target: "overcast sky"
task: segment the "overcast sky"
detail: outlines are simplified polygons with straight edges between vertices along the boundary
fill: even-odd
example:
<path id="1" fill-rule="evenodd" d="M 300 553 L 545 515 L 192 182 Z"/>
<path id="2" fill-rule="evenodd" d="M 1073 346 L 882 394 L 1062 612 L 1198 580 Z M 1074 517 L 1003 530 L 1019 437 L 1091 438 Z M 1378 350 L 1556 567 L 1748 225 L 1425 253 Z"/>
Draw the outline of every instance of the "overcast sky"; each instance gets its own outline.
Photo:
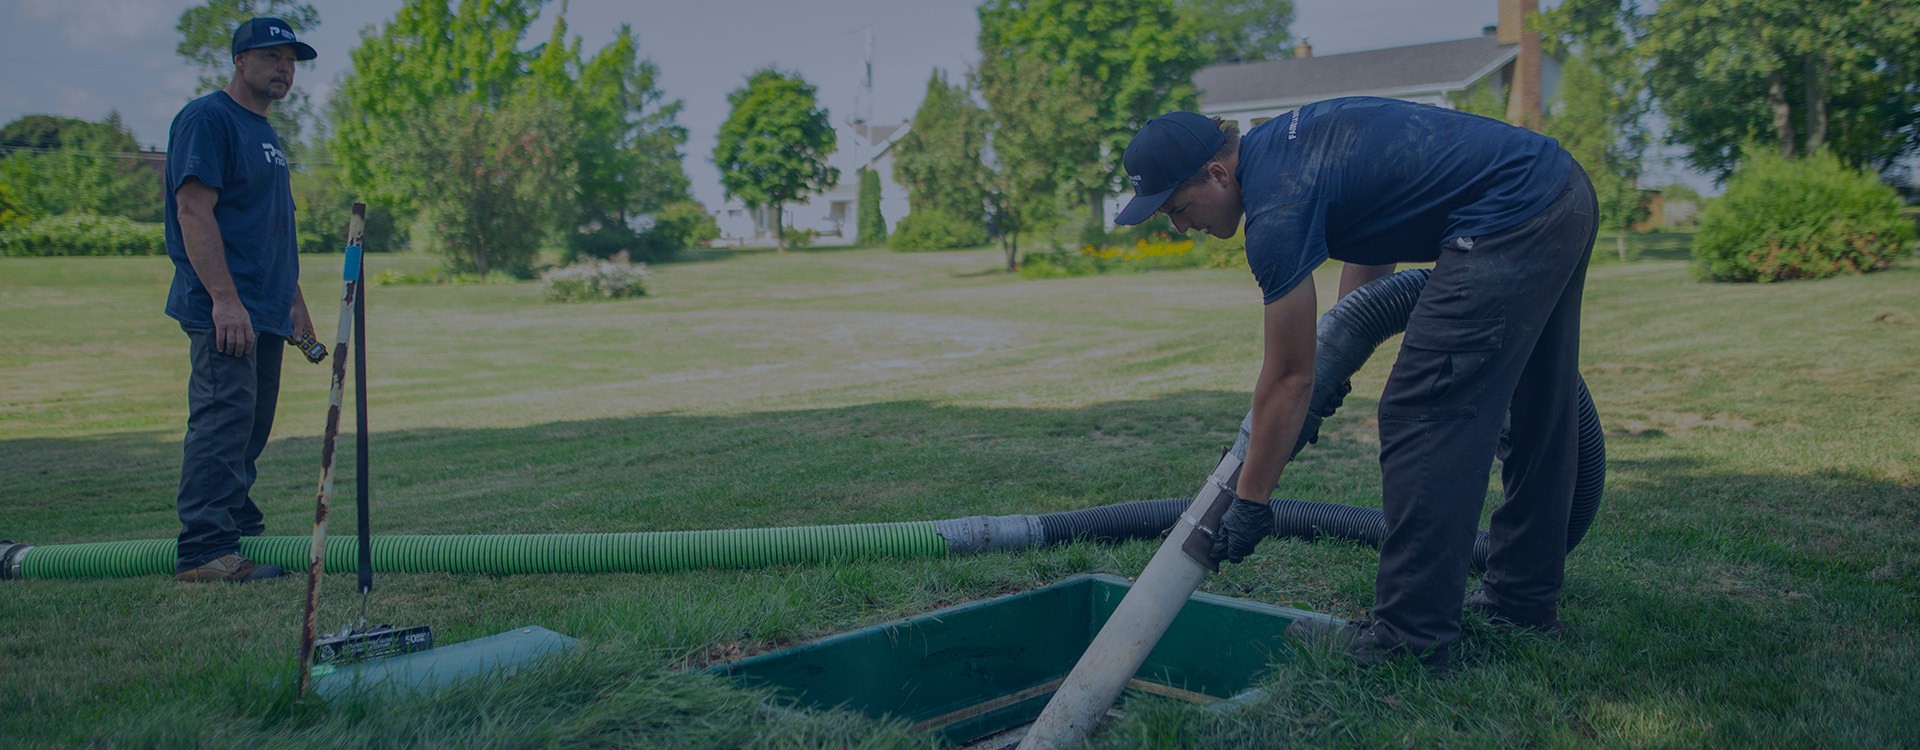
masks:
<path id="1" fill-rule="evenodd" d="M 855 114 L 865 47 L 862 28 L 873 30 L 874 95 L 871 109 L 875 122 L 899 122 L 912 115 L 934 68 L 958 78 L 977 58 L 975 0 L 675 0 L 570 0 L 569 25 L 590 52 L 607 43 L 621 22 L 634 25 L 642 54 L 658 65 L 665 96 L 685 102 L 681 122 L 689 131 L 686 166 L 697 199 L 717 207 L 722 197 L 710 156 L 716 132 L 727 114 L 726 96 L 754 70 L 770 64 L 799 73 L 818 87 L 821 101 L 837 125 Z M 0 0 L 0 123 L 34 112 L 97 119 L 117 108 L 141 144 L 163 148 L 170 119 L 193 94 L 196 72 L 175 53 L 177 19 L 192 0 Z M 1495 20 L 1497 0 L 1296 0 L 1295 36 L 1308 38 L 1319 55 L 1470 37 Z M 301 38 L 318 49 L 319 59 L 296 75 L 316 103 L 323 101 L 345 70 L 361 29 L 389 21 L 401 6 L 400 0 L 315 0 L 322 24 Z M 560 4 L 553 1 L 527 41 L 543 42 Z"/>

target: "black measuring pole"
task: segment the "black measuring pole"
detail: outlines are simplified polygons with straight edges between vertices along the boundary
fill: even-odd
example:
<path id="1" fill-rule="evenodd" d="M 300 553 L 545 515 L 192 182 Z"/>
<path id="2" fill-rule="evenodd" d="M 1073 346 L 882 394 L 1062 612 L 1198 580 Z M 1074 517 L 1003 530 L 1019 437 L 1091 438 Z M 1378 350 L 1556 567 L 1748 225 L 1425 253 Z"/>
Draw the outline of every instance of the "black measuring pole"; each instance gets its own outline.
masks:
<path id="1" fill-rule="evenodd" d="M 356 443 L 358 547 L 358 580 L 362 601 L 362 626 L 364 626 L 366 600 L 372 587 L 372 556 L 370 544 L 369 497 L 369 440 L 366 359 L 366 277 L 364 260 L 359 269 L 359 293 L 355 301 L 354 313 L 356 404 Z"/>

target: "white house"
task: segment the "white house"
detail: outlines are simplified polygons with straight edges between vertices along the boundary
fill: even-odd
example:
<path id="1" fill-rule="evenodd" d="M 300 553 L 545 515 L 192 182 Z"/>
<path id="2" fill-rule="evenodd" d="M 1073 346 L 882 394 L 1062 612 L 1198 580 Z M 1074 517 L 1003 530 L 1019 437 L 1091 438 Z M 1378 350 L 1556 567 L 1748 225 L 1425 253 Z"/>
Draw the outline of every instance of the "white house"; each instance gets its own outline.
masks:
<path id="1" fill-rule="evenodd" d="M 1497 83 L 1511 91 L 1506 120 L 1538 126 L 1542 105 L 1556 89 L 1560 74 L 1558 61 L 1541 53 L 1539 34 L 1525 29 L 1523 19 L 1537 12 L 1537 0 L 1499 0 L 1499 23 L 1473 38 L 1317 57 L 1305 42 L 1297 46 L 1291 59 L 1211 66 L 1194 75 L 1202 113 L 1235 121 L 1243 131 L 1313 101 L 1350 96 L 1381 96 L 1452 108 L 1452 98 L 1477 85 Z"/>
<path id="2" fill-rule="evenodd" d="M 859 235 L 858 222 L 859 171 L 862 166 L 876 170 L 880 179 L 882 216 L 891 231 L 908 211 L 907 191 L 893 179 L 893 146 L 909 132 L 910 123 L 871 125 L 855 121 L 837 129 L 838 147 L 828 162 L 841 172 L 837 187 L 782 206 L 782 221 L 789 230 L 814 230 L 823 244 L 853 243 Z M 770 207 L 751 209 L 735 197 L 713 213 L 722 233 L 717 243 L 735 246 L 773 244 L 775 240 Z"/>

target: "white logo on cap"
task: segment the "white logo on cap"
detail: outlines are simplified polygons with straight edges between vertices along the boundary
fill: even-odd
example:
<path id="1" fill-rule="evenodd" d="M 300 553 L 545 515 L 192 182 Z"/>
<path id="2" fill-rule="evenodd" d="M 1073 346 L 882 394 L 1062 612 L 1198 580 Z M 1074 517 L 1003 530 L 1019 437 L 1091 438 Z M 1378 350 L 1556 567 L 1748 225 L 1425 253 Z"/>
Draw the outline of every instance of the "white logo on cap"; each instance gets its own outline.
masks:
<path id="1" fill-rule="evenodd" d="M 269 26 L 269 33 L 274 36 L 285 36 L 291 39 L 293 36 L 291 32 L 278 27 Z"/>
<path id="2" fill-rule="evenodd" d="M 1142 178 L 1137 175 L 1130 175 L 1128 178 L 1131 186 L 1136 193 L 1140 192 Z"/>

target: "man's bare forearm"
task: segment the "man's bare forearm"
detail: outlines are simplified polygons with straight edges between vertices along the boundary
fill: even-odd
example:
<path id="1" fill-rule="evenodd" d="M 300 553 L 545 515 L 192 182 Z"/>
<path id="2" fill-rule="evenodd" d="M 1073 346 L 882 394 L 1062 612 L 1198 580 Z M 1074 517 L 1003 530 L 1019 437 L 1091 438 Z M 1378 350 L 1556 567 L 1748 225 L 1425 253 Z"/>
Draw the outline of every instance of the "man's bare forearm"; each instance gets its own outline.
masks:
<path id="1" fill-rule="evenodd" d="M 1243 466 L 1236 490 L 1239 496 L 1265 504 L 1290 460 L 1294 441 L 1298 440 L 1311 397 L 1313 382 L 1310 372 L 1306 378 L 1291 377 L 1269 381 L 1264 375 L 1256 388 L 1253 400 L 1253 426 L 1247 448 L 1247 461 Z"/>
<path id="2" fill-rule="evenodd" d="M 182 205 L 177 215 L 187 256 L 195 272 L 215 303 L 226 304 L 240 302 L 226 262 L 223 239 L 219 227 L 210 210 L 197 209 Z"/>

